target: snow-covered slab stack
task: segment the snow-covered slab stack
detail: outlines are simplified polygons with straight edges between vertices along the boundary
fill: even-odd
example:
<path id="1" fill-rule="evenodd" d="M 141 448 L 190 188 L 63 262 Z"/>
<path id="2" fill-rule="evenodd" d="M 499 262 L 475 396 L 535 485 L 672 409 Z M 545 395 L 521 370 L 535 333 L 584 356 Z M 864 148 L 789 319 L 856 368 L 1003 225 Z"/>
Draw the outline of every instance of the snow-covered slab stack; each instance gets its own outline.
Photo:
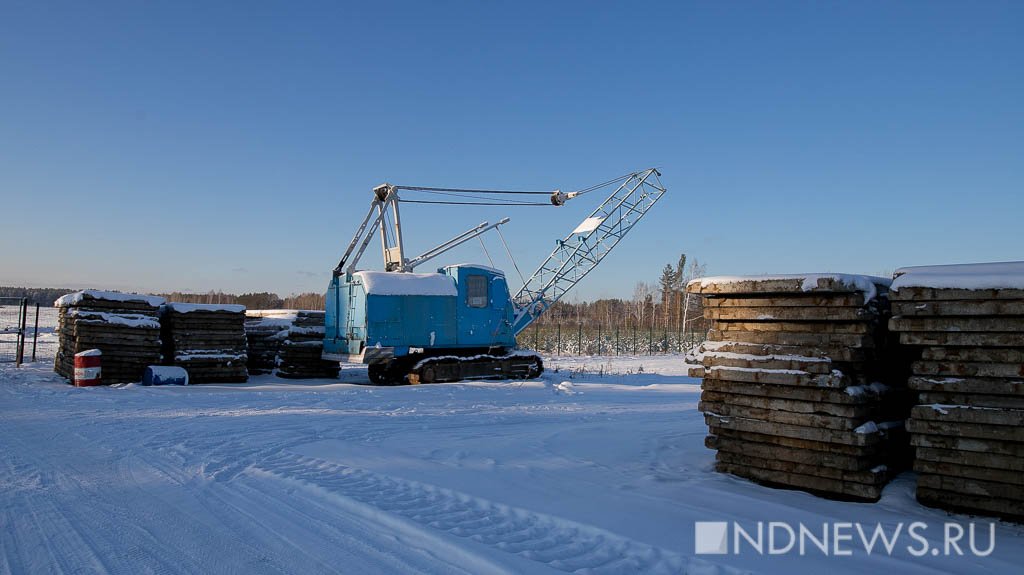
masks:
<path id="1" fill-rule="evenodd" d="M 288 333 L 297 316 L 297 310 L 247 310 L 244 327 L 246 332 L 248 355 L 248 370 L 251 376 L 272 372 L 276 367 L 279 350 L 282 342 L 288 338 Z"/>
<path id="2" fill-rule="evenodd" d="M 1024 519 L 1024 262 L 912 267 L 897 270 L 891 293 L 894 315 L 889 324 L 905 344 L 917 346 L 920 359 L 913 363 L 909 387 L 918 393 L 918 405 L 914 408 L 908 425 L 916 448 L 915 469 L 919 472 L 917 496 L 922 503 L 943 508 Z"/>
<path id="3" fill-rule="evenodd" d="M 161 308 L 161 321 L 163 332 L 165 363 L 185 368 L 189 372 L 190 383 L 227 383 L 247 381 L 247 341 L 244 327 L 245 317 L 245 307 L 241 305 L 168 303 Z"/>
<path id="4" fill-rule="evenodd" d="M 281 377 L 296 379 L 315 378 L 337 378 L 340 368 L 340 363 L 321 359 L 325 329 L 325 312 L 302 310 L 297 312 L 293 325 L 288 329 L 287 337 L 281 344 L 279 353 L 277 374 Z"/>
<path id="5" fill-rule="evenodd" d="M 84 350 L 97 349 L 102 350 L 102 382 L 108 384 L 141 381 L 146 366 L 159 363 L 161 358 L 160 325 L 158 315 L 159 306 L 166 300 L 155 296 L 93 290 L 86 290 L 63 296 L 53 303 L 58 309 L 59 350 L 55 358 L 55 372 L 68 379 L 72 379 L 74 374 L 74 355 Z"/>
<path id="6" fill-rule="evenodd" d="M 767 484 L 802 489 L 834 497 L 877 500 L 891 475 L 910 462 L 903 423 L 909 407 L 898 357 L 891 351 L 885 327 L 889 312 L 888 279 L 846 274 L 806 274 L 763 277 L 710 277 L 689 282 L 687 291 L 704 297 L 705 317 L 713 322 L 707 341 L 690 357 L 690 376 L 704 377 L 700 407 L 710 431 L 705 444 L 716 451 L 716 469 Z"/>

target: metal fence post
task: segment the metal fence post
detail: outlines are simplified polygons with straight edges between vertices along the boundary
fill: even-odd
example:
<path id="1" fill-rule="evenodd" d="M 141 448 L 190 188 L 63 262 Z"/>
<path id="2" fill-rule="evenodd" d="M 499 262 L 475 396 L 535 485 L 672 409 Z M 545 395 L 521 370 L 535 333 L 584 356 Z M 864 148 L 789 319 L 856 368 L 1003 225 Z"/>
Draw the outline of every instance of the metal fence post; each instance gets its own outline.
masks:
<path id="1" fill-rule="evenodd" d="M 560 355 L 560 351 L 561 329 L 561 325 L 560 321 L 557 325 L 556 348 L 556 355 Z"/>
<path id="2" fill-rule="evenodd" d="M 598 325 L 598 338 L 597 351 L 597 355 L 601 355 L 602 353 L 602 327 L 600 323 Z"/>
<path id="3" fill-rule="evenodd" d="M 539 323 L 535 323 L 535 345 L 534 350 L 536 351 L 540 351 L 539 342 Z"/>
<path id="4" fill-rule="evenodd" d="M 23 362 L 24 356 L 25 335 L 27 320 L 27 298 L 22 298 L 20 305 L 19 316 L 18 334 L 15 354 L 16 358 L 16 367 L 20 367 Z"/>
<path id="5" fill-rule="evenodd" d="M 578 355 L 582 355 L 582 322 L 578 323 Z"/>
<path id="6" fill-rule="evenodd" d="M 667 327 L 664 332 L 663 339 L 663 343 L 664 353 L 668 353 L 669 352 L 667 336 Z"/>
<path id="7" fill-rule="evenodd" d="M 32 356 L 32 362 L 34 363 L 36 360 L 36 354 L 38 333 L 39 317 L 39 311 L 40 307 L 38 302 L 35 307 L 35 316 L 33 337 Z"/>
<path id="8" fill-rule="evenodd" d="M 633 324 L 632 333 L 632 354 L 635 355 L 637 354 L 637 326 Z"/>
<path id="9" fill-rule="evenodd" d="M 619 355 L 620 350 L 619 337 L 619 329 L 620 329 L 618 325 L 616 325 L 615 328 L 615 355 Z"/>
<path id="10" fill-rule="evenodd" d="M 653 325 L 653 321 L 652 323 L 649 330 L 648 350 L 649 354 L 649 355 L 653 355 L 653 331 L 654 333 Z"/>

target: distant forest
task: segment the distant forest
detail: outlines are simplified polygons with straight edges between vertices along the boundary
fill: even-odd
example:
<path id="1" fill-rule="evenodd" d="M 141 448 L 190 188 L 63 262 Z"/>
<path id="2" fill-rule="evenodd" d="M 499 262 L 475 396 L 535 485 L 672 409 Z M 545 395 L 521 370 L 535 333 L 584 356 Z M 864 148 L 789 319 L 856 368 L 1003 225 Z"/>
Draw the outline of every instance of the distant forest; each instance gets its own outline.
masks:
<path id="1" fill-rule="evenodd" d="M 59 288 L 36 288 L 14 287 L 4 287 L 0 286 L 0 298 L 28 298 L 29 305 L 33 305 L 38 304 L 45 307 L 52 306 L 54 301 L 65 294 L 73 292 L 78 290 Z"/>
<path id="2" fill-rule="evenodd" d="M 193 303 L 243 304 L 248 309 L 311 309 L 320 310 L 324 309 L 324 294 L 304 293 L 283 298 L 273 293 L 263 292 L 259 293 L 229 294 L 217 291 L 211 291 L 203 294 L 175 292 L 150 294 L 161 296 L 172 302 Z M 52 306 L 55 300 L 64 295 L 79 290 L 67 288 L 46 288 L 0 287 L 0 297 L 28 298 L 30 305 Z"/>
<path id="3" fill-rule="evenodd" d="M 591 302 L 573 302 L 571 296 L 556 303 L 536 322 L 541 326 L 556 324 L 592 326 L 616 326 L 627 329 L 685 332 L 706 330 L 700 297 L 686 297 L 685 284 L 692 279 L 705 275 L 705 266 L 681 254 L 675 265 L 666 263 L 657 282 L 651 283 L 641 281 L 636 284 L 631 298 L 602 299 Z"/>
<path id="4" fill-rule="evenodd" d="M 570 301 L 571 295 L 551 307 L 539 320 L 539 325 L 568 324 L 598 325 L 683 332 L 704 329 L 700 298 L 685 296 L 685 285 L 691 279 L 704 276 L 704 266 L 682 254 L 675 264 L 666 264 L 657 282 L 651 283 L 641 281 L 636 284 L 631 298 L 603 299 L 591 302 Z M 248 309 L 303 309 L 324 310 L 324 295 L 320 293 L 306 293 L 284 297 L 267 292 L 235 294 L 211 291 L 203 294 L 175 292 L 154 294 L 164 297 L 172 302 L 194 303 L 243 304 Z M 0 297 L 27 297 L 30 303 L 51 306 L 58 297 L 78 290 L 63 288 L 36 288 L 0 287 Z"/>

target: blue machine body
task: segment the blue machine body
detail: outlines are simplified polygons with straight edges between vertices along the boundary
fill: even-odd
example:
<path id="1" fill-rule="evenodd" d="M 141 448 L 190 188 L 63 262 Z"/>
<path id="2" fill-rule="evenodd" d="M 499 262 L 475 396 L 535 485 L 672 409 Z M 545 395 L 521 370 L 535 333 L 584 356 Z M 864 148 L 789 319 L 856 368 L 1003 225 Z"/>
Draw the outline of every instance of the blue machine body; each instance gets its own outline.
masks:
<path id="1" fill-rule="evenodd" d="M 478 349 L 482 354 L 497 349 L 511 349 L 516 345 L 512 325 L 514 309 L 504 274 L 498 270 L 478 265 L 462 264 L 440 268 L 437 273 L 427 274 L 396 272 L 364 271 L 334 276 L 327 290 L 324 359 L 371 363 L 414 354 L 441 355 L 448 351 L 461 355 Z"/>

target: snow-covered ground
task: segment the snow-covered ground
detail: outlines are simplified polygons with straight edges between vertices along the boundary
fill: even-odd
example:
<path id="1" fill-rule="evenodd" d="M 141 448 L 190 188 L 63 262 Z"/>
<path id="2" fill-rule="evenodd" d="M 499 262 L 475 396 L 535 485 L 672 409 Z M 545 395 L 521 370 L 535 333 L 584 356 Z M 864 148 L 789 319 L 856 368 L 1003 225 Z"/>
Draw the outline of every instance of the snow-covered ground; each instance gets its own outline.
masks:
<path id="1" fill-rule="evenodd" d="M 1012 573 L 1024 563 L 1024 526 L 996 523 L 996 550 L 988 557 L 911 556 L 903 547 L 915 542 L 904 538 L 892 557 L 877 549 L 870 556 L 853 544 L 853 556 L 797 555 L 694 555 L 694 521 L 738 521 L 751 530 L 757 521 L 802 522 L 820 528 L 822 522 L 882 523 L 890 531 L 900 523 L 926 522 L 929 543 L 939 546 L 943 522 L 986 521 L 925 508 L 914 502 L 912 473 L 899 477 L 876 505 L 830 501 L 799 492 L 770 489 L 712 471 L 713 453 L 702 445 L 706 427 L 697 408 L 700 381 L 685 377 L 681 356 L 550 358 L 541 381 L 369 387 L 362 366 L 344 366 L 340 380 L 294 382 L 261 375 L 244 384 L 151 388 L 134 385 L 75 389 L 57 378 L 46 363 L 0 368 L 0 573 L 557 573 L 731 573 L 737 571 L 805 573 Z"/>

